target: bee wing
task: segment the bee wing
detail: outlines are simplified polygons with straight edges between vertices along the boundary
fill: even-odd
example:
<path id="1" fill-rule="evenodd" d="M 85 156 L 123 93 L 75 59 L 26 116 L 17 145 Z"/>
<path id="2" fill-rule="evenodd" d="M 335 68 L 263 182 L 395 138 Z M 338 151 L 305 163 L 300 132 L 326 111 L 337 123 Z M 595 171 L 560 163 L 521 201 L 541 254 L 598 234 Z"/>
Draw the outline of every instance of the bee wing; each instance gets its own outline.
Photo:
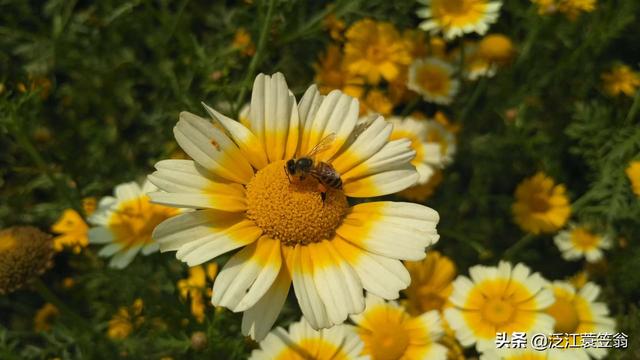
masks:
<path id="1" fill-rule="evenodd" d="M 369 121 L 361 121 L 363 122 L 359 122 L 355 127 L 352 133 L 354 137 L 354 139 L 357 139 L 371 124 L 371 122 Z"/>
<path id="2" fill-rule="evenodd" d="M 336 135 L 335 133 L 331 133 L 324 138 L 315 146 L 311 150 L 306 156 L 309 157 L 313 157 L 318 154 L 329 149 L 335 140 L 336 139 Z"/>

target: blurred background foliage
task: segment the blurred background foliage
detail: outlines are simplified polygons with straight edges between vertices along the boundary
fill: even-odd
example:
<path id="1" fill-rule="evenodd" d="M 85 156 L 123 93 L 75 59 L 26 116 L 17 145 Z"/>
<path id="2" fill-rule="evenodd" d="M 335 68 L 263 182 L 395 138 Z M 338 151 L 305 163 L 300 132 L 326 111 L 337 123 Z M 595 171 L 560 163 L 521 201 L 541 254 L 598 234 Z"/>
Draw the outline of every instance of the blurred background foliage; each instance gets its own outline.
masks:
<path id="1" fill-rule="evenodd" d="M 80 198 L 108 195 L 116 184 L 145 177 L 155 163 L 178 150 L 171 131 L 182 109 L 203 115 L 201 100 L 234 115 L 248 99 L 251 82 L 257 72 L 284 72 L 291 89 L 299 96 L 314 79 L 314 65 L 331 40 L 322 23 L 330 12 L 348 24 L 365 17 L 389 21 L 400 29 L 417 27 L 416 2 L 375 0 L 365 1 L 169 1 L 0 0 L 0 228 L 25 223 L 47 230 L 65 208 L 81 209 Z M 614 237 L 616 244 L 608 256 L 609 262 L 589 272 L 604 289 L 604 296 L 618 320 L 619 329 L 630 335 L 629 359 L 640 351 L 640 275 L 640 205 L 630 188 L 624 169 L 640 152 L 639 100 L 627 97 L 609 98 L 602 92 L 601 74 L 619 61 L 636 67 L 640 56 L 640 1 L 611 0 L 598 2 L 598 9 L 571 22 L 560 16 L 539 17 L 529 1 L 505 1 L 499 21 L 490 31 L 508 34 L 519 51 L 516 60 L 493 78 L 463 83 L 461 93 L 446 112 L 461 125 L 455 162 L 445 172 L 444 181 L 427 204 L 441 213 L 439 250 L 453 259 L 461 272 L 477 263 L 496 263 L 511 246 L 519 247 L 508 254 L 511 260 L 524 262 L 550 279 L 562 279 L 582 269 L 582 263 L 561 260 L 550 236 L 526 236 L 512 221 L 513 192 L 520 181 L 541 169 L 568 188 L 574 220 L 592 223 Z M 105 270 L 101 260 L 87 252 L 81 257 L 63 252 L 56 257 L 54 269 L 43 280 L 84 316 L 86 323 L 57 322 L 52 332 L 33 333 L 32 317 L 43 301 L 28 290 L 0 297 L 0 356 L 4 359 L 45 358 L 114 358 L 159 359 L 164 356 L 225 359 L 244 358 L 253 345 L 239 334 L 239 315 L 209 309 L 205 323 L 187 321 L 188 306 L 176 296 L 175 282 L 184 277 L 185 267 L 173 259 L 173 254 L 157 254 L 122 271 Z M 115 343 L 104 336 L 109 318 L 122 306 L 130 306 L 135 298 L 144 298 L 144 321 L 133 337 Z M 234 46 L 234 35 L 242 27 L 258 47 L 253 54 Z M 197 331 L 206 333 L 210 344 L 200 352 L 191 337 Z M 282 315 L 281 323 L 299 316 L 291 308 Z M 433 115 L 435 106 L 422 103 L 416 109 Z M 76 285 L 63 290 L 62 280 L 71 275 Z M 611 358 L 625 358 L 625 352 L 612 352 Z"/>

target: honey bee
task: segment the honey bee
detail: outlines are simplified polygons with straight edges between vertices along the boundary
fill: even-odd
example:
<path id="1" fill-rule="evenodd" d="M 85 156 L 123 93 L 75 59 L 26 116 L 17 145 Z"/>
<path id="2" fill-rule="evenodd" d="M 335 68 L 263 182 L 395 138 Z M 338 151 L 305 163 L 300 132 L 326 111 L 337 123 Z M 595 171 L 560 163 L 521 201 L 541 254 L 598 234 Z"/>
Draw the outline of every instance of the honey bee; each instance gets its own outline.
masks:
<path id="1" fill-rule="evenodd" d="M 320 161 L 316 162 L 313 158 L 320 153 L 330 148 L 336 137 L 336 133 L 331 133 L 320 141 L 308 154 L 299 158 L 294 158 L 287 161 L 285 167 L 285 171 L 290 181 L 292 177 L 304 180 L 308 175 L 314 178 L 319 182 L 320 190 L 324 195 L 329 188 L 336 189 L 342 189 L 342 181 L 339 173 L 328 163 Z"/>

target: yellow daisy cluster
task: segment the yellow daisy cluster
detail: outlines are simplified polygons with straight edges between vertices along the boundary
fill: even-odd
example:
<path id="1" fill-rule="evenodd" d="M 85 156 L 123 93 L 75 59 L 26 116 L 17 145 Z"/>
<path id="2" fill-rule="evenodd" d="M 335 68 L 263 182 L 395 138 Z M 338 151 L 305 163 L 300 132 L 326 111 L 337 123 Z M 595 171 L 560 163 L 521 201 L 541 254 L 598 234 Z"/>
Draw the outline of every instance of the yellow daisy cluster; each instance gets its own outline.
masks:
<path id="1" fill-rule="evenodd" d="M 331 37 L 339 42 L 331 44 L 315 66 L 317 83 L 321 93 L 327 93 L 334 89 L 338 89 L 351 96 L 358 98 L 361 102 L 361 114 L 371 112 L 387 115 L 391 114 L 394 107 L 412 97 L 407 88 L 408 74 L 408 67 L 412 61 L 429 53 L 427 40 L 423 34 L 413 30 L 408 30 L 401 34 L 391 23 L 365 19 L 355 22 L 342 34 L 343 23 L 330 17 L 325 20 L 325 25 L 331 32 Z"/>
<path id="2" fill-rule="evenodd" d="M 144 304 L 143 299 L 137 298 L 131 306 L 127 307 L 126 306 L 120 307 L 116 313 L 112 317 L 108 324 L 108 329 L 107 334 L 109 338 L 116 340 L 121 340 L 126 338 L 137 328 L 144 322 L 144 318 L 142 315 Z"/>
<path id="3" fill-rule="evenodd" d="M 197 321 L 201 323 L 204 321 L 206 305 L 209 302 L 205 300 L 205 296 L 210 297 L 211 295 L 211 285 L 217 274 L 218 270 L 217 262 L 207 264 L 206 266 L 201 265 L 189 268 L 189 277 L 178 281 L 177 286 L 180 296 L 184 300 L 190 300 L 191 304 L 190 306 L 192 314 Z"/>
<path id="4" fill-rule="evenodd" d="M 88 236 L 89 226 L 78 212 L 72 209 L 66 209 L 55 223 L 52 225 L 51 230 L 53 233 L 58 235 L 53 238 L 53 247 L 56 252 L 61 252 L 65 249 L 70 248 L 76 254 L 80 253 L 82 249 L 88 246 L 89 242 Z M 97 209 L 97 202 L 95 198 L 84 198 L 82 202 L 84 212 L 88 217 Z"/>
<path id="5" fill-rule="evenodd" d="M 591 12 L 595 10 L 597 0 L 531 0 L 538 8 L 538 13 L 542 15 L 557 13 L 561 13 L 571 20 L 577 19 L 580 14 L 586 12 Z"/>

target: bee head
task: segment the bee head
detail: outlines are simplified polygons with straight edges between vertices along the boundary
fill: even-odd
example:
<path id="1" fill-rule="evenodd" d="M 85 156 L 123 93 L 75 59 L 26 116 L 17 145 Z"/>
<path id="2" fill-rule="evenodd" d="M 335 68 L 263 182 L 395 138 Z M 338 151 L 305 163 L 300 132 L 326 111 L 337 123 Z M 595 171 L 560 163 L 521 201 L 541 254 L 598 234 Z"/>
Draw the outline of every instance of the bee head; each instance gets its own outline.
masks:
<path id="1" fill-rule="evenodd" d="M 296 163 L 295 159 L 291 159 L 286 162 L 286 171 L 287 171 L 289 175 L 295 175 L 296 173 Z"/>

